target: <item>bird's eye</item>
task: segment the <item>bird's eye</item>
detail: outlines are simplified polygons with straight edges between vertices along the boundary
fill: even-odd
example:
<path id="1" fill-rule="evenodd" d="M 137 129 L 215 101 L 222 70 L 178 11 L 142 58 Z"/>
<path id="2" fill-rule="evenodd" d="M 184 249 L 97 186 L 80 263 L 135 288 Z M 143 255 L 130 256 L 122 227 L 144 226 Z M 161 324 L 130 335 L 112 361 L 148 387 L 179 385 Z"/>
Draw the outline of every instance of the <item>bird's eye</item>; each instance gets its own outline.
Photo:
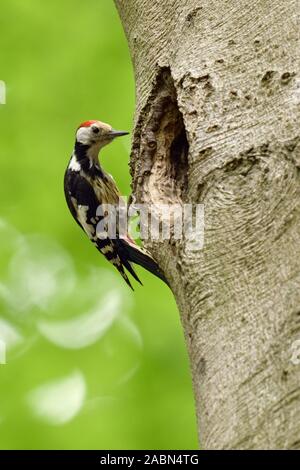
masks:
<path id="1" fill-rule="evenodd" d="M 92 131 L 94 134 L 98 134 L 99 132 L 99 128 L 95 126 L 93 128 L 92 126 Z"/>

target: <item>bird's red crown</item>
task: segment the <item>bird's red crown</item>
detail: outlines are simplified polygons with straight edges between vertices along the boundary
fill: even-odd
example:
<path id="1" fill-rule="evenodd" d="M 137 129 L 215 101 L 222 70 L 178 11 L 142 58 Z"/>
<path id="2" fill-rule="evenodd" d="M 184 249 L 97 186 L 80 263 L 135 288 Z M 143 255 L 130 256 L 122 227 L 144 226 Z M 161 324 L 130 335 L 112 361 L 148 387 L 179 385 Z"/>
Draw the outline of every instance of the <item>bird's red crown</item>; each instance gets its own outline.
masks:
<path id="1" fill-rule="evenodd" d="M 86 121 L 82 123 L 78 126 L 78 129 L 84 127 L 89 127 L 93 124 L 99 121 L 95 120 L 89 120 L 87 121 Z"/>

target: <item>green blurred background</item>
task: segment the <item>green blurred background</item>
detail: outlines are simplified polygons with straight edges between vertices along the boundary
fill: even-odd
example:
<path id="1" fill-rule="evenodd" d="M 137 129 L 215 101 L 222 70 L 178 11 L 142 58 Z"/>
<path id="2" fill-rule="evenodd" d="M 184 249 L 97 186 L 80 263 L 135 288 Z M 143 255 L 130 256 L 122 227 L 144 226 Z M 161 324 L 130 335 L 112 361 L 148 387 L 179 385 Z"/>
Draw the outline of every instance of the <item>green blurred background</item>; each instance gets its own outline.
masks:
<path id="1" fill-rule="evenodd" d="M 0 448 L 6 449 L 185 449 L 197 447 L 194 408 L 188 360 L 178 313 L 172 294 L 161 282 L 142 270 L 137 269 L 145 287 L 137 286 L 132 294 L 122 280 L 96 251 L 73 221 L 65 204 L 63 193 L 63 176 L 72 148 L 75 129 L 80 122 L 89 119 L 100 119 L 120 129 L 131 130 L 134 110 L 134 84 L 132 67 L 125 37 L 113 2 L 109 0 L 70 0 L 45 2 L 40 0 L 0 0 L 0 34 L 1 38 L 0 77 L 6 84 L 6 105 L 0 105 L 1 138 L 0 143 L 1 168 L 0 263 L 0 343 L 6 347 L 6 364 L 0 364 Z M 130 195 L 130 180 L 128 168 L 130 137 L 124 137 L 103 151 L 102 164 L 115 178 L 123 194 Z"/>

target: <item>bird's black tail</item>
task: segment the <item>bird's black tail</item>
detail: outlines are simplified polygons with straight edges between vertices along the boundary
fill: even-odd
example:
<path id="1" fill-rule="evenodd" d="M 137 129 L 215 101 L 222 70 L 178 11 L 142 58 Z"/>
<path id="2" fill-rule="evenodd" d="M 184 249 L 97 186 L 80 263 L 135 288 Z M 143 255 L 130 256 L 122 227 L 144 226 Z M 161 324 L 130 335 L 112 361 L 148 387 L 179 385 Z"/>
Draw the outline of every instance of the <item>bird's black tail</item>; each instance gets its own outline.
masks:
<path id="1" fill-rule="evenodd" d="M 120 239 L 118 241 L 122 244 L 122 249 L 128 261 L 139 265 L 154 275 L 159 278 L 169 286 L 169 284 L 164 275 L 161 271 L 158 265 L 154 259 L 141 248 L 137 245 L 130 244 L 124 240 Z M 133 277 L 137 278 L 136 273 Z M 132 274 L 131 270 L 128 271 Z"/>

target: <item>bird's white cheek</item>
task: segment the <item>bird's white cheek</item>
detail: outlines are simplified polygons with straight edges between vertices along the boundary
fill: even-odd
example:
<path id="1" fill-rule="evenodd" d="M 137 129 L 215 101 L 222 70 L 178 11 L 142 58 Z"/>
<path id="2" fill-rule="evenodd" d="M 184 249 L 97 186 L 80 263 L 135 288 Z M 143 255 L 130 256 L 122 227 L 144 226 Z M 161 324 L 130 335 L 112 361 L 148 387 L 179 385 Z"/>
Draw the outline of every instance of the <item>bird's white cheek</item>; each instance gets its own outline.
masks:
<path id="1" fill-rule="evenodd" d="M 89 144 L 90 140 L 90 130 L 91 129 L 82 127 L 83 128 L 78 129 L 76 136 L 77 137 L 77 141 L 82 143 L 83 144 Z"/>

